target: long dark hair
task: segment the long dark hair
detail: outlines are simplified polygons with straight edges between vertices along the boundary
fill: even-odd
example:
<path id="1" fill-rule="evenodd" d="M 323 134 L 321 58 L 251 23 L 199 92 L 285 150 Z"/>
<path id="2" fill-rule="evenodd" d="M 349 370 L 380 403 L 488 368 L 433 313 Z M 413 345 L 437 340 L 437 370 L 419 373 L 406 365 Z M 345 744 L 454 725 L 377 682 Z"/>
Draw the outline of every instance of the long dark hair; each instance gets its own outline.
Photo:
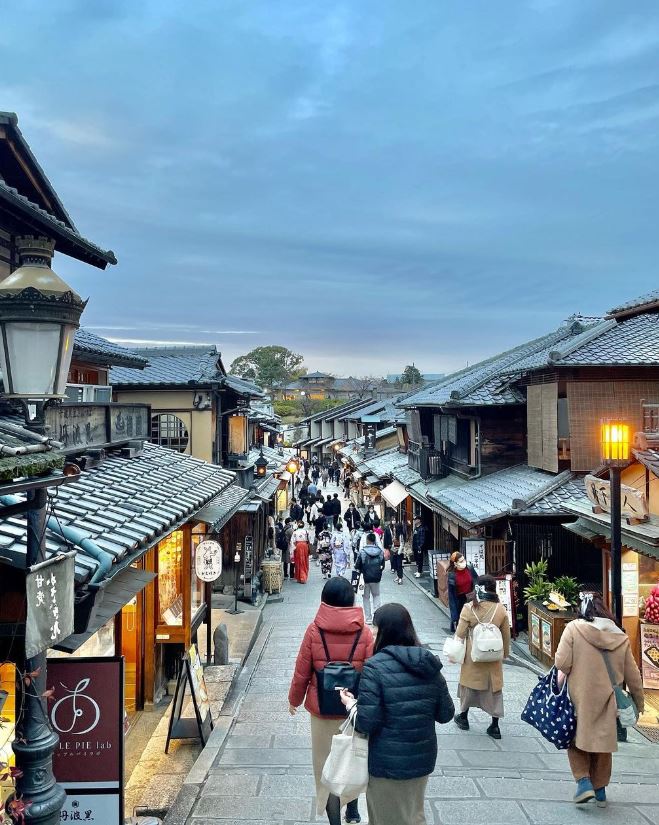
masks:
<path id="1" fill-rule="evenodd" d="M 351 584 L 347 579 L 341 576 L 334 576 L 326 582 L 323 588 L 321 596 L 321 601 L 329 606 L 340 607 L 354 607 L 355 593 Z"/>
<path id="2" fill-rule="evenodd" d="M 374 650 L 375 654 L 384 648 L 391 645 L 410 646 L 422 646 L 415 631 L 411 617 L 407 609 L 399 603 L 388 603 L 377 609 L 373 617 L 373 622 L 378 630 Z"/>
<path id="3" fill-rule="evenodd" d="M 485 593 L 477 591 L 478 589 L 475 590 L 479 601 L 496 602 L 497 604 L 500 600 L 496 590 L 497 587 L 495 578 L 490 575 L 480 575 L 476 582 L 476 588 L 484 588 Z"/>

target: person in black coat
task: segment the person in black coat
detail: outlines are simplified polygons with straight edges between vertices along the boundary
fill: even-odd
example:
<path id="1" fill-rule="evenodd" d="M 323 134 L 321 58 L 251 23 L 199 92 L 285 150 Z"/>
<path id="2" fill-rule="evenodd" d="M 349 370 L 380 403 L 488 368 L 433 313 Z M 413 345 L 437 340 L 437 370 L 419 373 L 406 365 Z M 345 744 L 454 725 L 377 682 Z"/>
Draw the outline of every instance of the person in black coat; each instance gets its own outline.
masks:
<path id="1" fill-rule="evenodd" d="M 350 531 L 357 529 L 361 526 L 361 515 L 359 511 L 352 502 L 351 502 L 344 514 L 344 520 Z"/>
<path id="2" fill-rule="evenodd" d="M 416 516 L 414 519 L 414 527 L 412 539 L 412 549 L 417 568 L 415 575 L 416 578 L 420 578 L 423 573 L 424 560 L 427 538 L 427 531 L 420 517 Z"/>
<path id="3" fill-rule="evenodd" d="M 303 518 L 304 512 L 302 506 L 297 502 L 295 498 L 292 498 L 289 513 L 290 517 L 295 523 Z"/>
<path id="4" fill-rule="evenodd" d="M 373 657 L 365 663 L 360 680 L 358 701 L 347 691 L 341 691 L 341 699 L 349 710 L 356 702 L 355 729 L 369 736 L 369 782 L 367 793 L 369 821 L 381 825 L 416 825 L 424 822 L 424 799 L 428 776 L 434 771 L 437 755 L 437 739 L 434 722 L 445 724 L 452 720 L 455 708 L 443 675 L 441 661 L 419 642 L 408 610 L 400 604 L 390 603 L 378 609 L 372 619 L 378 630 Z"/>

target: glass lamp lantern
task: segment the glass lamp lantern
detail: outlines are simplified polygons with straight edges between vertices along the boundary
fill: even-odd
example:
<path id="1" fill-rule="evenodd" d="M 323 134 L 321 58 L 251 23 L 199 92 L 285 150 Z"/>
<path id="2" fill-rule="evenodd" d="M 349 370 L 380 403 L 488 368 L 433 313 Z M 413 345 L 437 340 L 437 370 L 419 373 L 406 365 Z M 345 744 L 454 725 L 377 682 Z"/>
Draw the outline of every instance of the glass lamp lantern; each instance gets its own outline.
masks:
<path id="1" fill-rule="evenodd" d="M 617 420 L 602 420 L 601 425 L 600 434 L 601 456 L 603 464 L 609 467 L 623 467 L 627 465 L 630 459 L 630 427 L 627 423 Z"/>
<path id="2" fill-rule="evenodd" d="M 264 457 L 262 449 L 261 449 L 259 457 L 255 461 L 256 474 L 258 478 L 264 478 L 266 475 L 268 463 L 267 459 Z"/>
<path id="3" fill-rule="evenodd" d="M 64 397 L 66 384 L 72 356 L 75 331 L 86 303 L 50 268 L 55 242 L 43 237 L 19 237 L 16 241 L 22 265 L 0 282 L 0 365 L 3 375 L 5 396 L 28 399 L 48 399 Z"/>

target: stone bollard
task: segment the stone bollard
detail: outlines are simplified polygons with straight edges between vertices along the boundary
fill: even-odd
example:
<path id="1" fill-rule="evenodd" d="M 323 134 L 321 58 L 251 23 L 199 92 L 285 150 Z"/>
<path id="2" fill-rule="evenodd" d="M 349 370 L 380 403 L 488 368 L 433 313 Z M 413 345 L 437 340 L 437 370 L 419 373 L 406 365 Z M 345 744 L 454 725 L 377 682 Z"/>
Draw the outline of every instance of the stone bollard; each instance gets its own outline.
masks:
<path id="1" fill-rule="evenodd" d="M 219 624 L 215 629 L 213 634 L 214 652 L 213 661 L 214 665 L 227 665 L 229 662 L 229 649 L 228 634 L 226 624 Z"/>

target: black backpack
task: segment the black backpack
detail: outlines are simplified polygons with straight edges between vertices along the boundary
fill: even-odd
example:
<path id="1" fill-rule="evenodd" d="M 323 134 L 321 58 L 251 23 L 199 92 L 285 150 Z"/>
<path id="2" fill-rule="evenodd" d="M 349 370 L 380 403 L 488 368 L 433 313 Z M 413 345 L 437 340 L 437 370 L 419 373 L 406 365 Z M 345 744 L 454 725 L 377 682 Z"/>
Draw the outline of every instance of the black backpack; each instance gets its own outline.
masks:
<path id="1" fill-rule="evenodd" d="M 363 631 L 363 629 L 357 631 L 352 648 L 347 661 L 332 661 L 330 655 L 323 630 L 319 628 L 319 632 L 323 645 L 327 661 L 323 669 L 315 671 L 316 675 L 319 708 L 321 716 L 346 716 L 347 712 L 340 699 L 338 687 L 347 688 L 356 698 L 358 691 L 360 674 L 352 664 L 353 658 Z"/>
<path id="2" fill-rule="evenodd" d="M 364 581 L 370 583 L 376 583 L 381 581 L 383 554 L 381 551 L 377 556 L 372 556 L 362 550 L 361 553 L 361 571 L 364 577 Z"/>
<path id="3" fill-rule="evenodd" d="M 276 547 L 284 552 L 288 548 L 288 544 L 284 527 L 278 526 L 276 536 Z"/>

